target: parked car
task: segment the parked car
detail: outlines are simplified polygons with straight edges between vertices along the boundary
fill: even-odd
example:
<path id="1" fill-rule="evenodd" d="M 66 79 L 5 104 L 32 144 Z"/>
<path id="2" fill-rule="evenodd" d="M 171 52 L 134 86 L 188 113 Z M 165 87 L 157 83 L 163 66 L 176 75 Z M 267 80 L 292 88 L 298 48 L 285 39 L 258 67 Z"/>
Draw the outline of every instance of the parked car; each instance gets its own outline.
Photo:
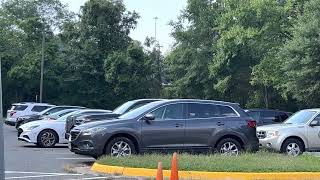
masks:
<path id="1" fill-rule="evenodd" d="M 203 100 L 167 100 L 152 102 L 122 115 L 116 119 L 86 123 L 71 129 L 69 149 L 78 154 L 88 155 L 96 158 L 105 154 L 109 154 L 112 156 L 123 156 L 155 150 L 184 150 L 188 149 L 203 150 L 216 150 L 222 154 L 231 155 L 237 155 L 243 150 L 257 151 L 259 146 L 256 134 L 256 122 L 249 117 L 237 104 L 227 102 Z"/>
<path id="2" fill-rule="evenodd" d="M 113 112 L 109 110 L 95 109 L 90 109 L 86 110 L 78 111 L 78 112 L 73 114 L 67 118 L 65 126 L 66 133 L 65 135 L 65 139 L 68 139 L 69 137 L 70 130 L 74 127 L 75 123 L 73 123 L 77 118 L 83 115 L 100 114 L 110 113 Z"/>
<path id="3" fill-rule="evenodd" d="M 69 115 L 73 113 L 74 112 L 70 112 L 61 117 L 54 121 L 46 120 L 42 120 L 30 122 L 22 125 L 20 127 L 18 130 L 18 140 L 38 145 L 40 147 L 46 148 L 55 146 L 57 143 L 62 144 L 66 144 L 68 141 L 64 138 L 65 132 L 65 125 L 66 119 Z"/>
<path id="4" fill-rule="evenodd" d="M 71 109 L 66 109 L 53 113 L 49 115 L 43 116 L 42 115 L 41 120 L 56 120 L 61 117 L 72 112 L 79 111 L 79 109 L 75 108 Z"/>
<path id="5" fill-rule="evenodd" d="M 95 121 L 100 120 L 106 120 L 118 117 L 123 114 L 137 108 L 142 106 L 148 103 L 156 101 L 158 101 L 161 99 L 137 99 L 139 100 L 135 100 L 129 101 L 117 107 L 114 111 L 106 113 L 104 113 L 104 115 L 94 119 L 93 118 L 89 118 L 83 119 L 85 118 L 84 115 L 98 115 L 98 114 L 93 112 L 89 113 L 80 113 L 76 115 L 68 117 L 66 125 L 66 137 L 64 138 L 68 139 L 69 138 L 70 130 L 76 126 L 81 124 L 84 123 L 89 122 L 93 120 Z M 101 118 L 104 117 L 103 119 Z"/>
<path id="6" fill-rule="evenodd" d="M 7 117 L 5 121 L 6 124 L 14 126 L 16 122 L 18 117 L 23 116 L 34 114 L 42 111 L 54 106 L 54 105 L 49 104 L 45 103 L 24 102 L 20 103 L 16 103 L 12 104 L 11 108 L 7 111 Z"/>
<path id="7" fill-rule="evenodd" d="M 54 106 L 38 113 L 22 116 L 18 117 L 16 122 L 15 125 L 15 126 L 17 130 L 20 126 L 20 125 L 24 124 L 28 122 L 34 121 L 41 120 L 43 116 L 47 116 L 60 111 L 67 109 L 83 109 L 86 107 L 76 106 Z"/>
<path id="8" fill-rule="evenodd" d="M 286 153 L 292 156 L 297 156 L 305 151 L 320 150 L 320 109 L 309 109 L 305 110 L 302 110 L 296 113 L 287 119 L 284 123 L 262 126 L 257 128 L 257 136 L 259 139 L 260 146 L 276 150 L 276 151 Z"/>
<path id="9" fill-rule="evenodd" d="M 253 119 L 257 121 L 257 126 L 267 125 L 270 124 L 281 123 L 285 121 L 286 119 L 292 115 L 292 113 L 288 112 L 280 111 L 276 110 L 262 109 L 248 109 L 250 110 L 246 110 L 246 111 Z"/>

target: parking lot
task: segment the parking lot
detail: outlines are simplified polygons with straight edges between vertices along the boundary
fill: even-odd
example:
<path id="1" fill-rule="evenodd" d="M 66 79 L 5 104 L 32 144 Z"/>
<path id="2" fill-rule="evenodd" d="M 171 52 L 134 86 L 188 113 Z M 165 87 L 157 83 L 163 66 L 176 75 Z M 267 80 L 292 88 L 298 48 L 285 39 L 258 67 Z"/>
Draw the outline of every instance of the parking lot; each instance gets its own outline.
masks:
<path id="1" fill-rule="evenodd" d="M 47 148 L 43 149 L 36 147 L 38 146 L 28 144 L 23 142 L 17 141 L 17 130 L 13 127 L 4 125 L 5 159 L 5 171 L 6 179 L 56 179 L 62 180 L 67 179 L 105 179 L 105 177 L 98 177 L 92 174 L 82 173 L 67 172 L 67 167 L 82 166 L 90 166 L 94 162 L 93 158 L 86 157 L 84 156 L 76 155 L 68 150 L 67 145 L 60 145 L 54 148 Z"/>

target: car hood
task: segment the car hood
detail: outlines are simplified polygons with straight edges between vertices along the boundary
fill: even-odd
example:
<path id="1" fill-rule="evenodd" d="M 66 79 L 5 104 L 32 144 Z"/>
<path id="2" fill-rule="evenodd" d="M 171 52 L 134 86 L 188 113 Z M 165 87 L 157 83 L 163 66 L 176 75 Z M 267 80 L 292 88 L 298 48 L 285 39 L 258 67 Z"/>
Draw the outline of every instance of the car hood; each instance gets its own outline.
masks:
<path id="1" fill-rule="evenodd" d="M 23 130 L 24 129 L 32 126 L 41 125 L 49 125 L 55 123 L 65 123 L 64 121 L 60 121 L 46 120 L 38 120 L 40 121 L 35 121 L 29 122 L 20 126 Z"/>
<path id="2" fill-rule="evenodd" d="M 278 124 L 274 124 L 262 126 L 257 127 L 257 131 L 263 131 L 276 130 L 280 130 L 290 128 L 292 128 L 304 126 L 305 125 L 299 124 L 289 124 L 282 123 Z"/>
<path id="3" fill-rule="evenodd" d="M 96 121 L 83 124 L 75 127 L 74 129 L 82 131 L 80 130 L 82 130 L 98 126 L 107 126 L 115 124 L 124 123 L 129 122 L 131 120 L 129 119 L 118 119 L 114 118 L 116 119 L 109 119 L 100 121 Z"/>

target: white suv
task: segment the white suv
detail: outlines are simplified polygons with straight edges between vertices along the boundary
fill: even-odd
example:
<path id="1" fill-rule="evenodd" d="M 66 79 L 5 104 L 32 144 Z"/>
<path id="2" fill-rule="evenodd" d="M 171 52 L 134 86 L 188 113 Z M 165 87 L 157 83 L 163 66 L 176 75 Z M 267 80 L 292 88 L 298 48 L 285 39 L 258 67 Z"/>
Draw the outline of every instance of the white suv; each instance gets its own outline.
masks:
<path id="1" fill-rule="evenodd" d="M 257 127 L 257 136 L 259 140 L 260 146 L 273 149 L 280 152 L 286 153 L 292 156 L 297 156 L 305 151 L 316 151 L 320 150 L 320 109 L 309 109 L 305 110 L 301 110 L 290 117 L 284 122 L 280 124 L 276 124 Z"/>
<path id="2" fill-rule="evenodd" d="M 7 118 L 5 122 L 6 124 L 11 125 L 15 125 L 15 123 L 18 117 L 28 115 L 35 114 L 49 108 L 55 106 L 45 103 L 38 103 L 28 102 L 24 102 L 22 103 L 18 103 L 12 104 L 12 106 L 7 112 Z"/>

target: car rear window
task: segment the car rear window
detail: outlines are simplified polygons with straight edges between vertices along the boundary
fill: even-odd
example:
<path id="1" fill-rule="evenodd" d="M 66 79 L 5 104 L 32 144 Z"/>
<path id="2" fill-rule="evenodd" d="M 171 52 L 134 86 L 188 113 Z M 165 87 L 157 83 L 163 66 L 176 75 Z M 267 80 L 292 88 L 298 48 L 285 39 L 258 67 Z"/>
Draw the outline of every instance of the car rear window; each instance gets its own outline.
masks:
<path id="1" fill-rule="evenodd" d="M 260 118 L 260 112 L 254 111 L 250 111 L 246 113 L 250 114 L 248 115 L 251 117 L 255 120 L 258 121 Z"/>
<path id="2" fill-rule="evenodd" d="M 49 106 L 34 106 L 31 110 L 31 111 L 36 112 L 40 112 L 49 108 Z"/>
<path id="3" fill-rule="evenodd" d="M 11 108 L 11 110 L 19 111 L 23 111 L 29 106 L 25 105 L 13 105 Z"/>

